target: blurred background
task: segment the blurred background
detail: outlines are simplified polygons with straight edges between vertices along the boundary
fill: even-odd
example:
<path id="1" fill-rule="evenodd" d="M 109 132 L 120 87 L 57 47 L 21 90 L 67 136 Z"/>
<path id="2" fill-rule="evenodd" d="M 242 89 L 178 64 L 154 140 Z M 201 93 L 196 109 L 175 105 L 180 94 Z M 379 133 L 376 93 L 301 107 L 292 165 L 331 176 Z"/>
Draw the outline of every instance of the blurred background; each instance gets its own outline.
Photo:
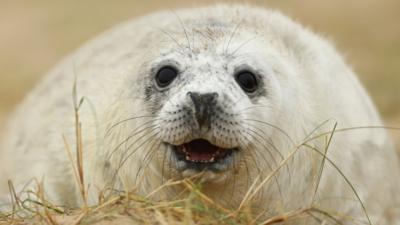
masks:
<path id="1" fill-rule="evenodd" d="M 88 40 L 115 24 L 153 11 L 163 9 L 172 10 L 180 7 L 204 5 L 218 1 L 158 0 L 148 0 L 144 1 L 134 0 L 105 1 L 99 0 L 63 0 L 0 0 L 0 129 L 4 123 L 6 117 L 24 96 L 44 74 L 62 58 Z M 339 50 L 358 74 L 373 98 L 383 116 L 387 125 L 400 127 L 400 0 L 339 0 L 335 1 L 321 0 L 272 0 L 232 1 L 228 3 L 238 2 L 254 4 L 278 9 L 333 41 Z M 400 132 L 392 132 L 394 136 L 400 145 Z"/>

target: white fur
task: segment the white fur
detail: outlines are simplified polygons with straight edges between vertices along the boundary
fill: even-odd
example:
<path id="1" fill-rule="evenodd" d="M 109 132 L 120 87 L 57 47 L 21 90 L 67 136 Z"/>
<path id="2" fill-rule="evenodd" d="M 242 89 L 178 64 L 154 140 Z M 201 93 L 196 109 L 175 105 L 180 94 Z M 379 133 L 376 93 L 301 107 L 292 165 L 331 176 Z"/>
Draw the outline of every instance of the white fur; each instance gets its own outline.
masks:
<path id="1" fill-rule="evenodd" d="M 216 200 L 231 207 L 237 207 L 252 182 L 259 176 L 266 178 L 309 135 L 328 134 L 307 143 L 323 152 L 336 121 L 338 129 L 363 126 L 381 126 L 381 121 L 370 99 L 351 70 L 330 44 L 318 36 L 275 11 L 245 6 L 217 6 L 168 12 L 159 12 L 121 25 L 94 40 L 58 65 L 28 96 L 13 116 L 3 142 L 1 160 L 9 162 L 8 170 L 1 174 L 0 183 L 5 187 L 7 178 L 12 180 L 20 190 L 33 178 L 44 181 L 45 189 L 50 198 L 61 204 L 76 205 L 81 202 L 63 139 L 64 134 L 73 150 L 75 141 L 75 128 L 72 101 L 72 87 L 76 75 L 78 95 L 86 99 L 80 110 L 83 131 L 85 180 L 90 186 L 90 202 L 95 203 L 98 193 L 112 180 L 115 170 L 119 169 L 115 188 L 137 189 L 144 195 L 154 190 L 167 178 L 178 179 L 192 175 L 194 171 L 177 172 L 173 167 L 175 162 L 169 162 L 171 152 L 160 144 L 162 140 L 176 145 L 200 137 L 209 139 L 224 147 L 242 147 L 237 166 L 219 174 L 208 172 L 203 175 L 204 192 Z M 327 155 L 351 182 L 364 204 L 373 224 L 395 224 L 400 218 L 389 219 L 388 212 L 399 207 L 399 163 L 393 147 L 384 129 L 371 128 L 334 133 Z M 322 157 L 305 146 L 301 146 L 298 151 L 263 188 L 254 204 L 261 209 L 268 209 L 268 216 L 309 207 L 313 199 Z M 188 104 L 187 91 L 214 92 L 226 95 L 220 102 L 225 112 L 238 115 L 230 119 L 241 124 L 228 127 L 240 134 L 239 141 L 224 139 L 227 133 L 214 126 L 209 133 L 193 134 L 188 126 L 173 130 L 178 122 L 164 122 L 172 118 L 168 113 Z M 366 219 L 360 204 L 348 184 L 330 163 L 326 161 L 314 205 L 327 211 L 350 216 L 365 223 Z M 146 105 L 143 88 L 152 67 L 172 60 L 184 71 L 180 76 L 188 78 L 187 83 L 168 95 L 168 101 L 164 101 L 155 121 L 145 117 L 112 126 L 123 120 L 151 113 Z M 240 89 L 231 77 L 237 67 L 242 65 L 250 67 L 263 75 L 265 94 L 253 102 Z M 156 126 L 128 140 L 123 146 L 119 145 L 139 126 L 145 124 Z M 127 150 L 136 149 L 120 169 L 121 160 L 132 152 Z M 249 129 L 257 130 L 262 137 L 248 134 Z M 316 221 L 308 218 L 294 222 L 304 221 L 308 225 Z M 155 158 L 146 153 L 156 148 Z M 259 123 L 253 120 L 266 121 L 275 127 Z M 165 179 L 160 179 L 163 165 L 165 170 Z M 143 173 L 144 165 L 150 158 L 150 162 Z M 344 224 L 353 222 L 343 219 Z M 8 196 L 5 188 L 2 195 Z M 171 199 L 173 194 L 165 193 Z"/>

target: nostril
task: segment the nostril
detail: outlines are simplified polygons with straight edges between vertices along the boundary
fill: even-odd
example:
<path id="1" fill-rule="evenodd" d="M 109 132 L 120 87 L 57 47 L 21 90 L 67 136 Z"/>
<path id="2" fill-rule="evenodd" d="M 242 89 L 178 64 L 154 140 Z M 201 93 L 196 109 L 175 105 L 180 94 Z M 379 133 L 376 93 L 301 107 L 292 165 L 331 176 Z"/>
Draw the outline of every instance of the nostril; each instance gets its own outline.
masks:
<path id="1" fill-rule="evenodd" d="M 206 101 L 208 104 L 212 104 L 216 102 L 214 101 L 217 100 L 218 96 L 219 96 L 217 92 L 213 92 L 211 93 L 205 94 Z"/>
<path id="2" fill-rule="evenodd" d="M 211 104 L 215 103 L 214 102 L 218 97 L 219 96 L 218 93 L 214 92 L 206 94 L 205 94 L 204 98 L 206 99 L 206 103 Z"/>
<path id="3" fill-rule="evenodd" d="M 187 95 L 187 97 L 188 95 L 194 104 L 196 106 L 201 103 L 201 99 L 199 94 L 195 92 L 188 92 Z"/>
<path id="4" fill-rule="evenodd" d="M 211 92 L 213 93 L 209 93 L 209 98 L 212 100 L 210 101 L 216 100 L 219 96 L 220 95 L 216 92 Z"/>

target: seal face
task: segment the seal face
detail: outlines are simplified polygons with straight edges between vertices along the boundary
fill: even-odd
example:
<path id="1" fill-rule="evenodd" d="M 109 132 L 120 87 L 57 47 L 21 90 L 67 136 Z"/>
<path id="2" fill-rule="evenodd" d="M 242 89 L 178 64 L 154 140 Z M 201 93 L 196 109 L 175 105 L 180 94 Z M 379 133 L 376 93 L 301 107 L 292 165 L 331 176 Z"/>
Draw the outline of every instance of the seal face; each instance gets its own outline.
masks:
<path id="1" fill-rule="evenodd" d="M 340 211 L 334 221 L 346 222 L 347 218 L 355 218 L 366 223 L 371 220 L 389 224 L 390 219 L 380 220 L 398 203 L 399 177 L 399 162 L 387 134 L 379 129 L 348 129 L 356 127 L 382 124 L 373 104 L 353 73 L 329 43 L 278 12 L 247 6 L 220 5 L 179 11 L 175 16 L 169 12 L 159 12 L 122 25 L 94 40 L 54 69 L 45 80 L 33 91 L 16 112 L 1 146 L 4 151 L 0 158 L 13 163 L 7 174 L 0 176 L 0 182 L 7 185 L 7 179 L 13 179 L 17 189 L 24 189 L 30 179 L 45 177 L 44 184 L 50 198 L 62 205 L 76 206 L 82 203 L 65 148 L 65 141 L 75 140 L 75 113 L 70 101 L 72 95 L 86 99 L 79 109 L 83 138 L 85 180 L 95 189 L 90 197 L 90 202 L 95 204 L 102 189 L 134 190 L 145 195 L 157 190 L 166 180 L 200 176 L 204 193 L 214 200 L 232 208 L 238 208 L 247 194 L 253 195 L 255 207 L 269 216 L 317 207 L 329 212 Z M 315 216 L 293 224 L 315 224 Z M 165 190 L 166 198 L 173 198 L 178 190 Z M 3 196 L 8 196 L 8 187 L 4 184 Z M 79 93 L 70 93 L 74 83 Z M 255 187 L 259 190 L 254 195 L 248 190 Z M 367 218 L 364 211 L 369 211 L 371 216 Z"/>
<path id="2" fill-rule="evenodd" d="M 233 34 L 220 34 L 221 30 L 225 32 L 235 27 L 219 24 L 218 27 L 208 26 L 203 30 L 199 28 L 195 31 L 200 35 L 208 31 L 212 41 L 202 39 L 198 41 L 200 46 L 191 45 L 179 51 L 169 46 L 161 47 L 160 52 L 167 52 L 160 61 L 151 66 L 154 75 L 148 77 L 147 83 L 152 85 L 145 89 L 148 94 L 149 104 L 152 108 L 157 108 L 155 124 L 158 129 L 158 137 L 166 148 L 171 152 L 174 167 L 183 174 L 191 174 L 184 171 L 200 172 L 208 170 L 217 173 L 229 171 L 243 160 L 243 154 L 247 154 L 254 138 L 249 132 L 249 119 L 252 107 L 269 101 L 266 88 L 264 84 L 271 75 L 268 64 L 261 65 L 256 60 L 264 56 L 256 53 L 238 55 L 231 52 L 230 46 L 224 45 L 228 37 L 232 39 L 231 44 L 235 46 L 245 41 L 249 33 L 244 30 L 245 35 Z M 254 41 L 253 45 L 262 44 Z M 177 39 L 178 42 L 183 40 Z"/>

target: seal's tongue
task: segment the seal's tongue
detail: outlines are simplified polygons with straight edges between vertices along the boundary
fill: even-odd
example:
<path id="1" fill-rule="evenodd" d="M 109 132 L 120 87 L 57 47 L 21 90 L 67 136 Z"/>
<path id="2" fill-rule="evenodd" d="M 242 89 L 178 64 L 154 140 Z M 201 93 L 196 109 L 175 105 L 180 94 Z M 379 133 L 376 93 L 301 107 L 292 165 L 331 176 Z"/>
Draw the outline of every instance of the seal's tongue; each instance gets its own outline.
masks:
<path id="1" fill-rule="evenodd" d="M 186 144 L 184 144 L 184 152 L 185 150 L 187 160 L 198 162 L 213 162 L 215 159 L 215 157 L 220 149 L 220 148 L 214 145 L 213 145 L 207 141 L 202 139 L 198 139 L 190 142 Z"/>

